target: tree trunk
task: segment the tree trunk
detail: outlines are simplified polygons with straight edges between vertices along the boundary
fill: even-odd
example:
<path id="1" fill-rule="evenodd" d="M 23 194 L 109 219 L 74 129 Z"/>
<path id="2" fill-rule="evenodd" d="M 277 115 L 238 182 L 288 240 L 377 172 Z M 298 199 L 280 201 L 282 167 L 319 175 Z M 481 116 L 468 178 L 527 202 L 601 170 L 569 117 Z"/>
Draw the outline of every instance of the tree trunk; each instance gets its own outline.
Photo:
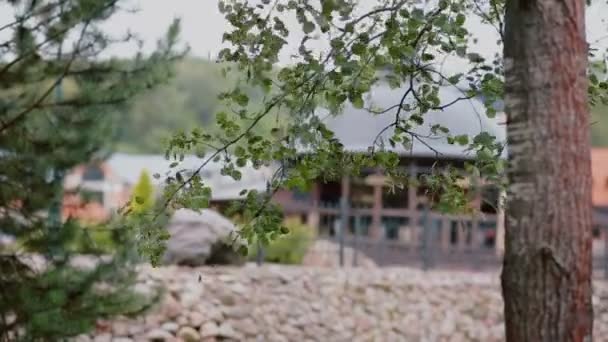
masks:
<path id="1" fill-rule="evenodd" d="M 584 16 L 585 4 L 583 0 L 507 0 L 505 27 L 504 63 L 506 80 L 505 101 L 508 120 L 507 132 L 510 167 L 508 173 L 510 183 L 507 202 L 505 250 L 502 284 L 505 306 L 506 340 L 516 342 L 592 341 L 591 260 L 591 189 L 589 117 L 587 99 L 587 51 Z"/>

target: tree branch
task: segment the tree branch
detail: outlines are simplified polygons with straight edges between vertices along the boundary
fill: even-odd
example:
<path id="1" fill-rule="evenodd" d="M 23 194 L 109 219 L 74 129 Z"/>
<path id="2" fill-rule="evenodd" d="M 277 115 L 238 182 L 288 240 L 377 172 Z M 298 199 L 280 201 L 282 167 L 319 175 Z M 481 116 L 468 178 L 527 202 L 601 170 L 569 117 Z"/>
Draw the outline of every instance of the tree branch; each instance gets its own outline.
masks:
<path id="1" fill-rule="evenodd" d="M 74 50 L 71 57 L 67 63 L 62 73 L 44 93 L 30 106 L 19 113 L 7 122 L 2 122 L 0 129 L 0 133 L 4 132 L 7 129 L 20 121 L 30 112 L 39 106 L 51 93 L 62 81 L 65 76 L 69 70 L 72 64 L 76 58 L 78 52 L 78 48 L 82 42 L 85 33 L 87 28 L 88 28 L 89 22 L 86 22 L 83 27 L 81 34 L 76 44 L 76 48 Z"/>

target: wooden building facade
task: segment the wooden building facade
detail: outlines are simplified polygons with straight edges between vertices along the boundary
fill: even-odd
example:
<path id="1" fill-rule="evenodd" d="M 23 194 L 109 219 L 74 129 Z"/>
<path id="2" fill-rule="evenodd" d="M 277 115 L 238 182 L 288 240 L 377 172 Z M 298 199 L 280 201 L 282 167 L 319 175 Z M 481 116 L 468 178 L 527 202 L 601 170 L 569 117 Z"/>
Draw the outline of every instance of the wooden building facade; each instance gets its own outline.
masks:
<path id="1" fill-rule="evenodd" d="M 357 178 L 343 177 L 342 181 L 328 182 L 318 181 L 308 193 L 282 192 L 276 193 L 275 200 L 282 205 L 286 215 L 299 216 L 303 221 L 316 228 L 321 236 L 337 236 L 342 228 L 347 239 L 356 235 L 371 241 L 389 241 L 397 245 L 415 247 L 423 243 L 425 231 L 431 229 L 436 233 L 432 237 L 434 245 L 445 251 L 484 248 L 494 254 L 502 252 L 502 243 L 496 239 L 502 236 L 504 216 L 498 205 L 499 192 L 491 187 L 486 187 L 475 196 L 472 205 L 478 209 L 477 215 L 444 215 L 429 209 L 428 200 L 424 189 L 413 186 L 393 192 L 387 187 L 382 170 L 367 170 Z M 430 129 L 434 124 L 449 128 L 452 134 L 465 134 L 472 137 L 482 132 L 487 132 L 496 137 L 497 141 L 505 141 L 505 131 L 500 114 L 495 120 L 485 116 L 481 99 L 459 101 L 444 110 L 425 114 L 425 123 L 416 129 L 416 134 L 427 139 L 424 144 L 414 142 L 410 149 L 392 148 L 401 157 L 400 167 L 409 174 L 410 178 L 418 177 L 431 172 L 431 168 L 449 167 L 463 169 L 465 162 L 473 158 L 472 153 L 461 146 L 448 144 L 446 137 L 434 136 Z M 348 105 L 338 117 L 325 113 L 319 113 L 320 118 L 349 152 L 366 154 L 378 133 L 395 121 L 394 113 L 374 115 L 363 109 L 357 109 Z M 377 107 L 388 108 L 401 98 L 400 91 L 381 84 L 372 90 L 369 95 Z M 459 97 L 462 93 L 453 87 L 440 90 L 440 95 L 446 103 Z M 381 138 L 388 139 L 393 133 L 389 128 Z M 341 221 L 346 217 L 346 225 Z"/>

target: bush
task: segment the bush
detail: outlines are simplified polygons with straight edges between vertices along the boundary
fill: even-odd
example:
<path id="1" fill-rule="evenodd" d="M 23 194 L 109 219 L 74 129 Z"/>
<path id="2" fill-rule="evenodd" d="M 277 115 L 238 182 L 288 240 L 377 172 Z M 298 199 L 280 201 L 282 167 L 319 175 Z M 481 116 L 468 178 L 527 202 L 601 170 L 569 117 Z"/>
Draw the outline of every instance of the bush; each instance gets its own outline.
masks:
<path id="1" fill-rule="evenodd" d="M 301 264 L 304 257 L 310 245 L 314 242 L 315 232 L 313 228 L 302 223 L 296 218 L 291 220 L 286 220 L 284 224 L 289 230 L 289 233 L 280 237 L 273 241 L 263 248 L 264 260 L 267 262 L 283 264 Z M 255 260 L 257 256 L 257 244 L 255 241 L 250 250 L 250 259 Z"/>
<path id="2" fill-rule="evenodd" d="M 131 200 L 130 205 L 132 212 L 137 213 L 143 213 L 149 211 L 154 205 L 154 187 L 147 171 L 143 170 L 141 173 L 139 178 L 133 189 L 133 192 Z"/>
<path id="3" fill-rule="evenodd" d="M 117 251 L 120 247 L 121 234 L 125 234 L 120 227 L 115 227 L 109 224 L 102 224 L 104 225 L 86 226 L 82 226 L 77 232 L 66 248 L 73 253 L 80 254 L 91 254 L 95 255 L 106 254 L 112 254 Z"/>

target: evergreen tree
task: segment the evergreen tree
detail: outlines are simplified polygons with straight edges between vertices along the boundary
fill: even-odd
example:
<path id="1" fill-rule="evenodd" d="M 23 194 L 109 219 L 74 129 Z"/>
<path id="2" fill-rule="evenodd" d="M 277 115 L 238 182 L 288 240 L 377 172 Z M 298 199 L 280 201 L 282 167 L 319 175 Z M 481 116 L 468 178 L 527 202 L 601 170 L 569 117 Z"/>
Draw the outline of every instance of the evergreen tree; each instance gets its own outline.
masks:
<path id="1" fill-rule="evenodd" d="M 82 227 L 72 219 L 62 223 L 61 210 L 63 175 L 67 170 L 92 158 L 102 158 L 113 139 L 115 128 L 120 119 L 117 115 L 130 98 L 166 80 L 171 74 L 171 61 L 182 56 L 175 51 L 179 26 L 176 21 L 150 55 L 140 53 L 127 62 L 104 58 L 101 54 L 114 44 L 136 42 L 134 37 L 128 34 L 122 37 L 110 36 L 101 29 L 105 21 L 120 10 L 124 1 L 112 0 L 0 0 L 2 11 L 12 11 L 15 19 L 0 25 L 0 234 L 16 238 L 15 246 L 0 246 L 0 341 L 55 341 L 90 330 L 97 319 L 120 313 L 135 313 L 142 308 L 141 303 L 128 289 L 133 280 L 131 253 L 125 249 L 87 269 L 73 267 L 69 246 Z M 127 247 L 133 233 L 125 231 L 115 236 L 119 243 Z M 45 255 L 44 268 L 33 264 L 28 256 Z"/>

